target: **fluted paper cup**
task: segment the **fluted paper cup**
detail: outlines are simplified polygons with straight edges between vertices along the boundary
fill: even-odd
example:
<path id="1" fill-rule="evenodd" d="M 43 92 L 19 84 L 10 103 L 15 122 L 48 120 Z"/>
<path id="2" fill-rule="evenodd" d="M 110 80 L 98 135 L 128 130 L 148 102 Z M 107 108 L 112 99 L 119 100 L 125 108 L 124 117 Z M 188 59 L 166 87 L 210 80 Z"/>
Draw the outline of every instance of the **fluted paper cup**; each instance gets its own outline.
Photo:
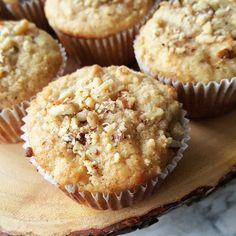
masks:
<path id="1" fill-rule="evenodd" d="M 30 162 L 36 167 L 38 171 L 46 180 L 55 185 L 59 188 L 66 194 L 77 202 L 84 205 L 97 209 L 102 210 L 110 209 L 114 210 L 118 210 L 122 208 L 130 206 L 140 201 L 153 194 L 169 174 L 174 170 L 178 163 L 182 158 L 184 152 L 188 146 L 189 134 L 189 127 L 188 129 L 189 120 L 185 118 L 186 111 L 182 111 L 182 118 L 181 122 L 184 128 L 184 133 L 183 137 L 181 141 L 181 146 L 177 150 L 171 161 L 158 176 L 156 176 L 148 181 L 132 189 L 128 189 L 123 191 L 111 193 L 94 192 L 82 191 L 78 191 L 76 185 L 67 185 L 63 187 L 58 184 L 55 180 L 53 176 L 42 168 L 36 161 L 35 157 L 33 155 L 33 151 L 30 146 L 28 138 L 27 129 L 27 115 L 24 119 L 25 124 L 22 128 L 23 133 L 22 138 L 25 142 L 23 147 L 26 151 L 26 155 L 30 158 Z"/>
<path id="2" fill-rule="evenodd" d="M 133 27 L 115 34 L 108 37 L 100 38 L 89 39 L 77 37 L 67 34 L 55 28 L 54 29 L 58 37 L 66 49 L 69 55 L 74 58 L 79 65 L 87 65 L 98 64 L 102 66 L 115 65 L 127 65 L 134 61 L 133 41 L 141 26 L 153 15 L 154 11 L 158 8 L 160 0 L 157 0 L 152 8 L 146 16 L 139 22 Z"/>
<path id="3" fill-rule="evenodd" d="M 200 82 L 195 84 L 193 83 L 182 83 L 176 80 L 172 80 L 164 77 L 160 77 L 159 79 L 162 83 L 170 85 L 174 87 L 178 93 L 179 100 L 183 103 L 184 107 L 188 112 L 188 117 L 192 118 L 196 118 L 213 117 L 224 113 L 232 108 L 236 106 L 236 77 L 229 79 L 225 79 L 220 82 L 212 81 L 206 84 Z"/>
<path id="4" fill-rule="evenodd" d="M 16 19 L 14 17 L 7 8 L 5 3 L 1 0 L 0 1 L 0 20 L 12 20 Z"/>
<path id="5" fill-rule="evenodd" d="M 21 138 L 20 139 L 21 131 L 21 127 L 23 124 L 22 118 L 26 115 L 26 110 L 29 106 L 29 102 L 25 101 L 20 104 L 16 105 L 12 108 L 8 108 L 4 109 L 0 112 L 0 143 L 15 143 L 20 142 Z"/>
<path id="6" fill-rule="evenodd" d="M 167 85 L 169 85 L 175 88 L 178 94 L 178 98 L 181 103 L 183 103 L 183 107 L 187 112 L 187 116 L 191 118 L 202 118 L 213 117 L 222 114 L 231 108 L 236 106 L 236 77 L 229 79 L 224 79 L 219 82 L 213 81 L 206 83 L 199 82 L 195 83 L 190 82 L 184 83 L 180 81 L 165 77 L 158 77 L 158 80 Z M 136 59 L 138 63 L 140 70 L 145 73 L 154 76 L 149 68 L 146 67 L 136 55 Z"/>
<path id="7" fill-rule="evenodd" d="M 33 0 L 29 1 L 25 1 L 23 2 L 19 1 L 15 3 L 12 3 L 6 4 L 7 7 L 13 16 L 15 16 L 16 19 L 27 19 L 32 22 L 33 22 L 40 28 L 51 33 L 53 32 L 51 27 L 49 25 L 44 12 L 44 8 L 45 0 Z"/>
<path id="8" fill-rule="evenodd" d="M 30 100 L 26 100 L 10 108 L 6 108 L 0 109 L 0 143 L 16 143 L 21 141 L 21 137 L 22 133 L 21 128 L 23 124 L 22 118 L 26 115 L 26 109 L 28 108 Z M 62 57 L 62 63 L 57 74 L 54 79 L 55 79 L 63 75 L 65 68 L 67 59 L 65 50 L 62 46 L 62 45 L 58 43 Z"/>

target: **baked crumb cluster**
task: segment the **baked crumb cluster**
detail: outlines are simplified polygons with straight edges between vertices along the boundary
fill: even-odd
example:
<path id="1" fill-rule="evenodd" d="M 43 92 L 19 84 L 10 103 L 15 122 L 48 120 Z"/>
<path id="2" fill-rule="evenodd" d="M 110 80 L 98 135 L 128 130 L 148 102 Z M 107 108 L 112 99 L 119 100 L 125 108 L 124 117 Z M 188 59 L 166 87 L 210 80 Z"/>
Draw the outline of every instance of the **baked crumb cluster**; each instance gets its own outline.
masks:
<path id="1" fill-rule="evenodd" d="M 81 69 L 74 73 L 63 77 L 52 83 L 41 92 L 33 102 L 29 110 L 28 127 L 30 145 L 34 151 L 36 162 L 44 169 L 53 176 L 55 180 L 69 191 L 76 191 L 74 189 L 103 192 L 111 192 L 130 188 L 146 181 L 160 173 L 173 156 L 175 149 L 179 147 L 183 132 L 183 128 L 181 124 L 181 112 L 180 105 L 175 99 L 175 93 L 172 89 L 141 73 L 135 72 L 123 66 L 119 67 L 112 66 L 105 68 L 96 65 Z"/>
<path id="2" fill-rule="evenodd" d="M 47 0 L 45 7 L 45 11 L 51 25 L 55 28 L 67 34 L 87 38 L 103 38 L 135 26 L 134 25 L 138 22 L 146 15 L 154 4 L 154 0 L 128 0 L 124 1 L 118 0 L 87 0 L 73 1 Z"/>
<path id="3" fill-rule="evenodd" d="M 234 65 L 236 61 L 236 2 L 232 0 L 223 1 L 219 0 L 183 0 L 181 1 L 175 0 L 171 2 L 162 2 L 160 8 L 153 17 L 142 30 L 140 35 L 137 40 L 136 45 L 139 49 L 136 49 L 137 56 L 143 61 L 146 66 L 153 63 L 152 73 L 166 76 L 170 76 L 183 81 L 200 81 L 205 82 L 213 80 L 221 81 L 221 79 L 230 78 L 236 74 L 236 69 Z"/>
<path id="4" fill-rule="evenodd" d="M 60 51 L 58 46 L 51 36 L 35 27 L 35 25 L 30 23 L 26 20 L 22 20 L 18 22 L 8 21 L 1 21 L 0 24 L 0 108 L 10 107 L 30 98 L 56 76 L 62 62 Z"/>

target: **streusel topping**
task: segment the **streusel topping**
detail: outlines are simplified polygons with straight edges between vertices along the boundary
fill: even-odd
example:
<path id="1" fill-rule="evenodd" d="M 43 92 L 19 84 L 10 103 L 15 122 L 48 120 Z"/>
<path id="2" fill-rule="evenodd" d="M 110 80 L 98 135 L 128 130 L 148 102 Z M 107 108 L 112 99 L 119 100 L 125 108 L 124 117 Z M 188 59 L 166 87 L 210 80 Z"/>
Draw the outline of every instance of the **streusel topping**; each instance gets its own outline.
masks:
<path id="1" fill-rule="evenodd" d="M 62 59 L 58 45 L 50 35 L 45 32 L 38 29 L 34 24 L 30 23 L 26 20 L 19 21 L 1 21 L 0 24 L 0 108 L 10 107 L 30 98 L 38 92 L 44 86 L 56 76 L 62 62 Z"/>
<path id="2" fill-rule="evenodd" d="M 236 59 L 236 2 L 232 0 L 223 1 L 219 0 L 183 0 L 181 1 L 175 0 L 171 2 L 163 2 L 153 17 L 143 28 L 135 43 L 135 48 L 137 59 L 146 67 L 148 67 L 153 75 L 163 75 L 186 82 L 191 81 L 195 82 L 199 81 L 206 82 L 213 80 L 219 81 L 226 78 L 230 78 L 236 75 L 236 66 L 235 68 Z"/>
<path id="3" fill-rule="evenodd" d="M 92 192 L 111 192 L 118 191 L 133 187 L 148 180 L 152 177 L 157 176 L 171 159 L 179 146 L 183 133 L 183 128 L 181 124 L 181 106 L 175 99 L 176 95 L 172 88 L 166 86 L 155 80 L 141 73 L 135 72 L 123 66 L 119 67 L 113 66 L 105 68 L 95 65 L 90 67 L 85 67 L 70 75 L 65 76 L 52 83 L 41 92 L 32 103 L 29 112 L 27 126 L 30 146 L 31 146 L 37 163 L 52 176 L 62 186 L 66 188 L 71 187 Z"/>
<path id="4" fill-rule="evenodd" d="M 114 34 L 132 27 L 146 15 L 154 4 L 154 0 L 106 0 L 63 0 L 65 1 L 57 0 L 47 0 L 46 2 L 45 11 L 50 24 L 55 28 L 70 35 L 88 38 L 96 38 L 105 37 Z"/>

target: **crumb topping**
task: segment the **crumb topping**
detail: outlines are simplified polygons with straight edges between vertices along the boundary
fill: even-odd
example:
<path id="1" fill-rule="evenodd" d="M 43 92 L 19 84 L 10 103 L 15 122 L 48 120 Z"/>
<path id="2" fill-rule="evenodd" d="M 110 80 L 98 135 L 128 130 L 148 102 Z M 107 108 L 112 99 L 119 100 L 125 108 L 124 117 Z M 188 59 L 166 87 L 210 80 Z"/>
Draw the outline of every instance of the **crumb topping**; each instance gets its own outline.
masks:
<path id="1" fill-rule="evenodd" d="M 183 1 L 174 0 L 171 2 L 162 2 L 160 8 L 142 30 L 136 42 L 136 55 L 146 66 L 150 66 L 153 74 L 158 75 L 170 76 L 182 81 L 198 81 L 207 82 L 213 80 L 219 81 L 226 78 L 230 78 L 236 74 L 236 70 L 234 65 L 236 61 L 236 3 L 232 0 L 223 1 L 217 0 L 181 0 Z"/>
<path id="2" fill-rule="evenodd" d="M 0 24 L 0 104 L 0 108 L 10 107 L 23 101 L 28 99 L 34 95 L 44 86 L 56 76 L 62 62 L 59 48 L 57 44 L 51 36 L 35 27 L 35 25 L 30 23 L 26 20 L 22 20 L 17 22 L 9 21 L 1 21 Z"/>
<path id="3" fill-rule="evenodd" d="M 104 192 L 118 191 L 126 188 L 130 188 L 144 182 L 160 173 L 161 171 L 174 155 L 176 148 L 180 147 L 180 143 L 183 133 L 183 128 L 180 122 L 180 104 L 175 100 L 176 94 L 172 89 L 141 73 L 135 72 L 123 66 L 119 67 L 113 66 L 105 68 L 96 65 L 83 68 L 70 75 L 63 77 L 52 83 L 37 95 L 29 110 L 28 125 L 29 140 L 36 159 L 40 166 L 52 175 L 59 184 L 63 186 L 72 185 L 81 190 Z"/>

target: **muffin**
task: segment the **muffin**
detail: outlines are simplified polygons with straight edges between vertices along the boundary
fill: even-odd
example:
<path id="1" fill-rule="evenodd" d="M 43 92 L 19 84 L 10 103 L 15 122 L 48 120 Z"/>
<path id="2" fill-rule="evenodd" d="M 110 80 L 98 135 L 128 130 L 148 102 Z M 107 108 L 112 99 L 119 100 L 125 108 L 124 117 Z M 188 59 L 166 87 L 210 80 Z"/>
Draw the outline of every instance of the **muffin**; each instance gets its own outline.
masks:
<path id="1" fill-rule="evenodd" d="M 51 33 L 53 32 L 49 25 L 45 16 L 44 9 L 45 0 L 3 0 L 3 1 L 12 14 L 16 19 L 20 20 L 25 18 L 34 23 L 40 28 Z"/>
<path id="2" fill-rule="evenodd" d="M 232 0 L 223 1 L 217 0 L 212 1 L 208 0 L 189 0 L 177 1 L 175 0 L 171 2 L 162 2 L 160 7 L 152 17 L 141 30 L 139 35 L 135 41 L 134 46 L 136 58 L 141 69 L 145 72 L 159 78 L 162 82 L 172 85 L 177 89 L 180 100 L 188 111 L 189 116 L 194 117 L 202 117 L 216 115 L 235 104 L 236 100 L 236 80 L 234 76 L 236 75 L 236 2 Z"/>
<path id="3" fill-rule="evenodd" d="M 20 21 L 1 21 L 0 24 L 0 86 L 0 142 L 16 142 L 20 140 L 20 128 L 22 124 L 22 117 L 26 114 L 25 111 L 28 102 L 31 98 L 54 78 L 58 75 L 61 75 L 64 63 L 64 53 L 60 48 L 57 42 L 49 35 L 45 32 L 38 29 L 34 24 L 30 23 L 26 20 L 22 20 Z"/>
<path id="4" fill-rule="evenodd" d="M 76 1 L 66 0 L 62 1 L 58 0 L 46 0 L 45 7 L 46 16 L 50 24 L 53 28 L 69 54 L 81 65 L 91 65 L 95 63 L 102 65 L 115 65 L 128 64 L 134 60 L 134 55 L 132 46 L 135 35 L 137 31 L 140 27 L 152 13 L 154 10 L 156 5 L 155 0 L 128 0 L 124 1 L 116 0 L 93 0 L 82 0 Z"/>
<path id="5" fill-rule="evenodd" d="M 174 167 L 181 158 L 187 142 L 187 124 L 180 103 L 176 100 L 176 92 L 170 87 L 162 84 L 156 80 L 141 73 L 131 70 L 124 66 L 102 67 L 96 65 L 85 67 L 69 75 L 62 77 L 51 83 L 41 91 L 31 103 L 25 120 L 26 124 L 23 128 L 27 156 L 31 157 L 31 161 L 45 178 L 57 186 L 78 202 L 99 209 L 118 209 L 129 206 L 151 194 Z"/>

